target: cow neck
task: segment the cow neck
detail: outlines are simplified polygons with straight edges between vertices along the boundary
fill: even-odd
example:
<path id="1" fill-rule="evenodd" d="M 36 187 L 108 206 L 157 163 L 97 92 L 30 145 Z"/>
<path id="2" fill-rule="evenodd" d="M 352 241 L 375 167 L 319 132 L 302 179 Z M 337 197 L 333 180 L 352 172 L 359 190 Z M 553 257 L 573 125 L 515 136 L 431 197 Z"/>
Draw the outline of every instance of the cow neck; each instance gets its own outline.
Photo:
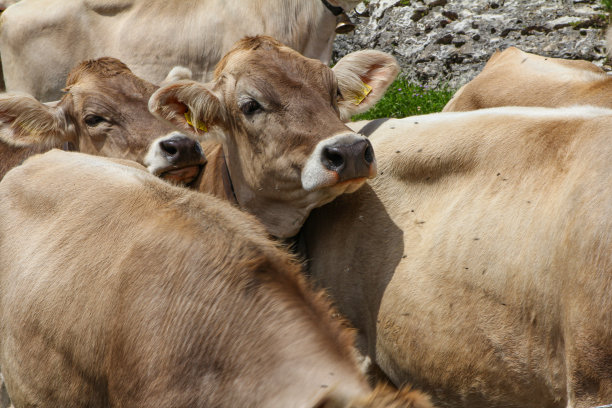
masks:
<path id="1" fill-rule="evenodd" d="M 321 0 L 321 1 L 326 8 L 335 16 L 337 16 L 343 13 L 345 11 L 340 7 L 331 5 L 328 1 L 324 0 Z"/>
<path id="2" fill-rule="evenodd" d="M 239 205 L 234 190 L 222 144 L 214 142 L 203 142 L 202 147 L 207 161 L 201 174 L 198 184 L 198 191 L 209 193 L 219 198 L 224 199 L 235 205 Z"/>
<path id="3" fill-rule="evenodd" d="M 303 272 L 306 277 L 310 278 L 311 274 L 309 266 L 309 259 L 310 259 L 307 242 L 305 235 L 304 226 L 307 223 L 308 217 L 296 235 L 292 237 L 284 239 L 283 242 L 289 249 L 292 254 L 298 257 L 304 266 L 303 268 Z M 362 127 L 357 133 L 367 137 L 371 136 L 379 127 L 389 120 L 389 118 L 380 118 L 378 119 L 372 120 Z"/>
<path id="4" fill-rule="evenodd" d="M 229 171 L 223 150 L 222 148 L 221 151 L 220 157 L 221 165 L 220 163 L 222 175 L 221 173 L 223 183 L 223 187 L 226 198 L 231 202 L 236 205 L 238 205 L 237 197 L 236 197 L 234 189 L 229 172 Z"/>

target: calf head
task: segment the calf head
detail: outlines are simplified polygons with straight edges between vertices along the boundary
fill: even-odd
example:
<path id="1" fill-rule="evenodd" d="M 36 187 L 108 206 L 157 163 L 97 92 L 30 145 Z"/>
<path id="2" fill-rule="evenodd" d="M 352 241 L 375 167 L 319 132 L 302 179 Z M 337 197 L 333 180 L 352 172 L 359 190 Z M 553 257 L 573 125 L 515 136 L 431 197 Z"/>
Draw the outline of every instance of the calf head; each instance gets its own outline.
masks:
<path id="1" fill-rule="evenodd" d="M 34 146 L 45 149 L 59 147 L 91 154 L 115 157 L 141 161 L 152 140 L 160 136 L 171 132 L 172 128 L 166 123 L 155 119 L 147 109 L 148 100 L 157 87 L 134 75 L 125 64 L 113 58 L 106 57 L 95 60 L 85 61 L 72 70 L 67 79 L 66 93 L 59 102 L 41 103 L 31 96 L 23 94 L 5 94 L 0 96 L 0 140 L 12 146 Z"/>
<path id="2" fill-rule="evenodd" d="M 362 51 L 345 56 L 332 70 L 317 60 L 309 59 L 268 37 L 252 37 L 239 41 L 217 66 L 214 81 L 204 84 L 191 81 L 180 81 L 157 90 L 149 102 L 150 111 L 181 129 L 203 138 L 214 138 L 222 143 L 236 198 L 241 207 L 254 214 L 266 225 L 270 233 L 279 237 L 289 237 L 297 232 L 312 209 L 328 202 L 341 194 L 355 191 L 377 173 L 373 150 L 367 138 L 351 131 L 342 121 L 366 110 L 379 100 L 398 72 L 398 65 L 393 57 L 378 51 Z"/>

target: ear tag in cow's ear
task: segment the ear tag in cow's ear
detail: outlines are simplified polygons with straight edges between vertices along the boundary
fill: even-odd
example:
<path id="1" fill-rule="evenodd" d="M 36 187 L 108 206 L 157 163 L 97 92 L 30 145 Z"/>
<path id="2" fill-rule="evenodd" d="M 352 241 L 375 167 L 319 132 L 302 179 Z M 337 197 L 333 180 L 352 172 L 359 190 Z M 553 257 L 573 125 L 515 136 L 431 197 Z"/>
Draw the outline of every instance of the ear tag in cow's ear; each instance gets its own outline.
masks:
<path id="1" fill-rule="evenodd" d="M 362 83 L 362 85 L 361 94 L 354 99 L 353 101 L 354 105 L 359 105 L 367 96 L 372 90 L 372 87 L 366 83 Z"/>
<path id="2" fill-rule="evenodd" d="M 206 126 L 203 122 L 197 121 L 195 127 L 192 121 L 191 113 L 187 110 L 184 114 L 186 120 L 189 125 L 205 132 L 209 132 Z"/>

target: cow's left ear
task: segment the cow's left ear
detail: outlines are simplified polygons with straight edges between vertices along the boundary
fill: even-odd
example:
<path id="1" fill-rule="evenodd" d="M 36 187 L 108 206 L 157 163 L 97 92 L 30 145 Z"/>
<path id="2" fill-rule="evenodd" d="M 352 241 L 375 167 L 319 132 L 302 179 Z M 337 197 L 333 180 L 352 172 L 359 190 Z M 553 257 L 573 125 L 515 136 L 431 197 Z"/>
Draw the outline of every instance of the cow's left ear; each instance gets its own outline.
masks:
<path id="1" fill-rule="evenodd" d="M 32 96 L 25 94 L 0 94 L 0 140 L 10 145 L 17 146 L 43 146 L 47 148 L 58 147 L 67 141 L 67 132 L 68 126 L 66 116 L 62 108 L 58 106 L 58 102 L 41 103 Z"/>
<path id="2" fill-rule="evenodd" d="M 399 72 L 399 65 L 394 57 L 386 53 L 373 50 L 363 50 L 346 55 L 334 66 L 333 70 L 336 76 L 341 97 L 338 103 L 342 120 L 348 121 L 353 115 L 367 111 L 380 100 L 389 86 L 397 76 Z"/>
<path id="3" fill-rule="evenodd" d="M 211 84 L 205 84 L 187 80 L 183 80 L 161 87 L 151 97 L 149 101 L 149 109 L 151 113 L 160 118 L 169 122 L 181 130 L 203 139 L 209 138 L 211 129 L 223 121 L 221 115 L 221 104 L 217 96 L 213 91 Z"/>

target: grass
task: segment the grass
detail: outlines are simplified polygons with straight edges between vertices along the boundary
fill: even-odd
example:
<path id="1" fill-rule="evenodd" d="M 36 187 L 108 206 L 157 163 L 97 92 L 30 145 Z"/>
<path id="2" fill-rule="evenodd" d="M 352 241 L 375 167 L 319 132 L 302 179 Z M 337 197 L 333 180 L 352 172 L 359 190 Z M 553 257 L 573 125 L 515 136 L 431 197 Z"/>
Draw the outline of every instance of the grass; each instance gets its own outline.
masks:
<path id="1" fill-rule="evenodd" d="M 405 79 L 397 78 L 388 89 L 384 97 L 372 108 L 366 112 L 352 117 L 352 121 L 389 117 L 402 118 L 402 117 L 439 112 L 443 108 L 453 95 L 455 90 L 447 86 L 432 88 L 413 83 Z"/>

